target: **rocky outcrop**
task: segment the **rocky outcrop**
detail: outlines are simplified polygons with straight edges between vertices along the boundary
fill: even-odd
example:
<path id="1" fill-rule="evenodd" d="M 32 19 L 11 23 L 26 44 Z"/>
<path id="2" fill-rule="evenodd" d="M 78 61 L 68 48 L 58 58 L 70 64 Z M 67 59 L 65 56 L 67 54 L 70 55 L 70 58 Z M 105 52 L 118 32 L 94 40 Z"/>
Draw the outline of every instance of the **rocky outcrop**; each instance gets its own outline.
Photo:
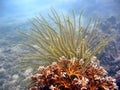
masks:
<path id="1" fill-rule="evenodd" d="M 107 19 L 103 22 L 101 24 L 100 30 L 101 29 L 103 33 L 107 34 L 111 34 L 114 35 L 114 40 L 107 45 L 104 49 L 99 58 L 101 61 L 101 65 L 103 65 L 105 67 L 109 74 L 116 77 L 117 83 L 120 89 L 120 74 L 118 72 L 120 72 L 120 22 L 116 20 L 115 19 L 112 15 L 111 17 Z M 117 75 L 116 73 L 117 72 Z"/>

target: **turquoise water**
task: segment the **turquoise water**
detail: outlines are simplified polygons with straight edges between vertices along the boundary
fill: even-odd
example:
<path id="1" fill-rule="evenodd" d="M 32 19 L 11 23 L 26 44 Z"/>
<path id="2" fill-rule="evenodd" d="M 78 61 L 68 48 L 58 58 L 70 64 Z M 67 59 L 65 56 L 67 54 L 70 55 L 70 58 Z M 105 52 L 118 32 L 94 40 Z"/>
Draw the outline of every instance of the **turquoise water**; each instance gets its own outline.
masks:
<path id="1" fill-rule="evenodd" d="M 28 70 L 24 72 L 15 72 L 11 71 L 11 67 L 13 67 L 13 62 L 18 60 L 23 56 L 19 55 L 19 52 L 24 50 L 25 49 L 21 46 L 16 44 L 16 42 L 22 41 L 22 39 L 17 32 L 19 30 L 24 32 L 29 30 L 29 20 L 33 18 L 34 16 L 38 16 L 40 12 L 43 16 L 47 16 L 47 12 L 48 14 L 50 12 L 50 8 L 53 7 L 58 13 L 62 12 L 66 13 L 71 14 L 71 10 L 73 9 L 75 10 L 77 14 L 83 9 L 85 9 L 85 12 L 83 18 L 83 22 L 90 16 L 97 16 L 104 22 L 102 23 L 101 24 L 101 29 L 106 32 L 109 32 L 109 30 L 113 30 L 113 31 L 117 32 L 115 40 L 115 42 L 112 42 L 109 50 L 105 49 L 105 51 L 103 55 L 104 56 L 100 58 L 103 60 L 107 60 L 102 62 L 106 63 L 107 62 L 108 64 L 107 68 L 110 73 L 110 70 L 108 69 L 115 69 L 115 70 L 114 72 L 113 70 L 114 76 L 116 72 L 120 70 L 120 35 L 119 37 L 120 31 L 120 0 L 0 0 L 0 90 L 17 90 L 18 86 L 19 86 L 16 80 L 18 80 L 19 75 L 26 76 L 27 74 L 28 76 L 31 71 L 32 70 Z M 107 51 L 107 55 L 106 53 Z"/>

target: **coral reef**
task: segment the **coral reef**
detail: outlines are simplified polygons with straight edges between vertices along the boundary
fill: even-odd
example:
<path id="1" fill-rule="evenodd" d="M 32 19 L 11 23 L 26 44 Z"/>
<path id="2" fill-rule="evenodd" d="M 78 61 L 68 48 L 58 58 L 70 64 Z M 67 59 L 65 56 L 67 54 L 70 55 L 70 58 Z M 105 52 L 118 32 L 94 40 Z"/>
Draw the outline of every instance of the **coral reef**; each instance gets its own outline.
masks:
<path id="1" fill-rule="evenodd" d="M 84 62 L 83 59 L 78 60 L 75 58 L 73 58 L 69 60 L 67 58 L 63 57 L 62 56 L 58 62 L 52 62 L 52 64 L 46 67 L 42 66 L 40 66 L 37 73 L 33 75 L 31 75 L 31 78 L 34 83 L 33 86 L 31 86 L 29 90 L 117 90 L 117 88 L 116 83 L 115 85 L 116 80 L 109 76 L 108 78 L 107 73 L 103 67 L 99 66 L 99 65 L 98 61 L 96 57 L 92 57 L 91 60 L 90 65 L 85 67 L 83 66 Z"/>
<path id="2" fill-rule="evenodd" d="M 112 39 L 111 35 L 107 35 L 105 36 L 101 34 L 101 33 L 97 31 L 97 27 L 98 23 L 96 19 L 95 20 L 91 18 L 86 26 L 81 25 L 81 19 L 82 11 L 78 17 L 76 16 L 74 11 L 72 11 L 72 19 L 71 16 L 62 14 L 61 18 L 58 13 L 53 9 L 51 9 L 52 15 L 48 14 L 49 20 L 49 21 L 45 18 L 42 16 L 34 18 L 32 22 L 32 28 L 30 32 L 26 34 L 27 33 L 20 33 L 29 41 L 27 42 L 23 42 L 24 45 L 33 49 L 33 50 L 32 54 L 31 52 L 27 54 L 27 58 L 23 59 L 22 62 L 21 66 L 22 66 L 26 69 L 30 67 L 34 69 L 38 66 L 39 66 L 39 68 L 38 73 L 32 75 L 31 78 L 30 90 L 97 90 L 95 89 L 102 90 L 116 90 L 118 86 L 114 83 L 117 82 L 112 77 L 108 77 L 106 71 L 100 66 L 98 61 L 96 57 L 94 57 L 98 52 L 100 53 L 102 48 L 109 43 Z M 44 61 L 48 65 L 48 63 L 53 63 L 46 67 L 42 66 L 41 67 L 39 61 L 44 60 L 43 65 Z M 115 20 L 112 16 L 112 18 L 107 21 L 109 21 L 114 20 L 114 22 L 116 22 Z M 58 59 L 62 56 L 63 56 L 60 60 Z M 91 22 L 94 21 L 93 23 Z"/>
<path id="3" fill-rule="evenodd" d="M 3 27 L 1 30 L 5 31 L 5 29 L 9 31 L 7 31 L 5 33 L 6 36 L 3 38 L 4 35 L 3 32 L 1 32 L 0 37 L 1 38 L 0 45 L 0 63 L 1 61 L 0 68 L 0 90 L 12 90 L 27 90 L 27 88 L 20 89 L 22 88 L 18 87 L 20 86 L 20 82 L 21 82 L 25 81 L 26 77 L 30 77 L 27 75 L 30 75 L 29 69 L 26 70 L 21 72 L 15 72 L 12 70 L 14 65 L 13 64 L 14 61 L 17 61 L 23 58 L 26 55 L 19 55 L 22 54 L 18 52 L 23 51 L 25 51 L 25 47 L 24 49 L 23 46 L 19 45 L 15 45 L 15 43 L 16 41 L 21 42 L 22 40 L 22 38 L 17 34 L 12 32 L 15 28 L 18 29 L 26 31 L 28 31 L 29 26 L 24 26 L 25 24 L 22 26 L 19 25 L 14 28 L 7 27 L 4 29 Z M 120 82 L 119 76 L 120 76 L 118 73 L 115 75 L 114 76 L 114 74 L 120 70 L 120 57 L 119 59 L 120 53 L 120 23 L 118 19 L 116 19 L 116 24 L 114 24 L 110 23 L 110 20 L 113 20 L 111 19 L 110 18 L 108 22 L 106 18 L 105 21 L 106 22 L 102 22 L 105 27 L 108 27 L 108 31 L 108 32 L 112 34 L 110 31 L 110 30 L 115 31 L 117 31 L 115 35 L 116 37 L 114 41 L 110 42 L 106 48 L 105 48 L 103 53 L 101 57 L 99 58 L 102 66 L 104 65 L 105 69 L 108 71 L 108 75 L 109 74 L 113 73 L 113 77 L 115 76 L 118 87 L 119 86 L 120 86 L 119 82 Z M 100 29 L 104 31 L 104 34 L 107 30 L 107 29 L 103 28 Z M 27 30 L 24 28 L 27 27 L 28 27 Z M 19 77 L 22 76 L 22 78 L 16 78 Z M 26 52 L 29 52 L 27 49 Z"/>
<path id="4" fill-rule="evenodd" d="M 120 22 L 118 21 L 117 20 L 114 16 L 112 16 L 110 17 L 101 23 L 100 28 L 101 29 L 103 33 L 108 34 L 106 35 L 114 34 L 115 37 L 114 40 L 109 43 L 104 49 L 99 58 L 101 63 L 101 64 L 105 66 L 107 71 L 109 72 L 109 74 L 114 76 L 116 73 L 116 72 L 120 70 Z"/>
<path id="5" fill-rule="evenodd" d="M 24 54 L 19 53 L 25 51 L 30 51 L 26 48 L 25 48 L 20 44 L 18 44 L 18 42 L 21 42 L 23 40 L 19 34 L 15 31 L 14 30 L 24 28 L 25 31 L 29 30 L 28 29 L 28 25 L 26 24 L 23 25 L 18 25 L 8 26 L 1 28 L 0 29 L 0 39 L 1 37 L 0 42 L 0 90 L 26 90 L 24 89 L 20 89 L 20 82 L 24 80 L 27 76 L 25 72 L 21 72 L 17 70 L 14 69 L 16 68 L 13 68 L 17 65 L 13 63 L 16 62 L 18 62 L 20 60 L 24 57 Z M 22 76 L 21 78 L 19 77 Z M 17 46 L 16 44 L 17 43 Z"/>
<path id="6" fill-rule="evenodd" d="M 117 71 L 116 75 L 115 73 L 116 82 L 119 87 L 117 88 L 120 90 L 120 70 L 118 71 Z"/>
<path id="7" fill-rule="evenodd" d="M 101 23 L 100 28 L 101 29 L 103 33 L 108 34 L 106 35 L 113 34 L 114 32 L 115 36 L 114 40 L 107 45 L 104 49 L 99 58 L 102 65 L 103 66 L 104 66 L 106 70 L 107 70 L 109 75 L 111 75 L 116 78 L 117 81 L 116 82 L 119 87 L 120 90 L 120 21 L 119 21 L 120 19 L 113 16 L 110 17 L 106 19 Z"/>

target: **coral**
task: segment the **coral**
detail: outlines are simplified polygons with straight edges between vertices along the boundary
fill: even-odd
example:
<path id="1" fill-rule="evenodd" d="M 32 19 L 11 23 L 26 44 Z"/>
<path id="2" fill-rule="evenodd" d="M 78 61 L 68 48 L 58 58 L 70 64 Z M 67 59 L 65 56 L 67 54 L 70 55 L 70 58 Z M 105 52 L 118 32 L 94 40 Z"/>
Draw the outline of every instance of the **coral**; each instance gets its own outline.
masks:
<path id="1" fill-rule="evenodd" d="M 109 17 L 103 21 L 102 22 L 100 25 L 100 28 L 102 32 L 103 33 L 107 35 L 114 34 L 114 40 L 113 40 L 106 46 L 105 47 L 103 51 L 102 53 L 101 51 L 101 55 L 97 58 L 99 58 L 101 63 L 105 68 L 106 66 L 106 70 L 110 73 L 108 74 L 113 76 L 117 73 L 116 72 L 120 70 L 120 21 L 115 18 L 117 17 L 113 16 L 110 16 L 112 17 Z M 114 21 L 114 25 L 113 23 Z"/>
<path id="2" fill-rule="evenodd" d="M 116 82 L 118 86 L 118 89 L 120 90 L 120 69 L 115 75 Z"/>
<path id="3" fill-rule="evenodd" d="M 54 62 L 50 65 L 46 67 L 42 66 L 40 66 L 37 73 L 31 76 L 32 81 L 34 81 L 34 85 L 30 87 L 30 89 L 28 90 L 116 90 L 117 88 L 116 84 L 115 83 L 116 80 L 109 76 L 108 78 L 107 73 L 102 66 L 101 68 L 96 57 L 92 57 L 91 60 L 90 65 L 85 67 L 83 66 L 84 62 L 83 59 L 78 60 L 77 58 L 68 59 L 62 56 L 58 62 Z"/>
<path id="4" fill-rule="evenodd" d="M 33 27 L 29 33 L 28 34 L 22 33 L 22 35 L 29 41 L 24 43 L 26 45 L 33 49 L 33 53 L 29 53 L 28 52 L 27 59 L 23 60 L 24 65 L 34 68 L 38 66 L 39 66 L 38 73 L 35 74 L 31 76 L 31 80 L 34 82 L 30 84 L 32 85 L 29 90 L 94 90 L 98 89 L 107 90 L 112 90 L 117 89 L 117 87 L 115 83 L 115 79 L 106 76 L 107 74 L 103 67 L 99 66 L 99 63 L 96 57 L 92 57 L 97 53 L 112 39 L 111 36 L 105 36 L 100 34 L 100 32 L 97 32 L 97 28 L 96 27 L 98 24 L 97 20 L 91 19 L 89 21 L 87 25 L 83 27 L 81 24 L 81 17 L 82 13 L 80 13 L 79 17 L 75 15 L 75 14 L 74 10 L 72 14 L 72 19 L 69 15 L 65 16 L 63 13 L 61 16 L 53 9 L 52 10 L 52 15 L 48 14 L 49 18 L 49 22 L 47 19 L 42 16 L 34 18 L 32 22 Z M 50 65 L 45 67 L 40 65 L 39 61 L 40 61 L 43 60 L 45 61 L 42 64 L 47 61 L 48 62 L 53 64 Z M 59 61 L 59 57 L 61 57 L 60 59 Z M 94 21 L 94 23 L 91 22 Z"/>

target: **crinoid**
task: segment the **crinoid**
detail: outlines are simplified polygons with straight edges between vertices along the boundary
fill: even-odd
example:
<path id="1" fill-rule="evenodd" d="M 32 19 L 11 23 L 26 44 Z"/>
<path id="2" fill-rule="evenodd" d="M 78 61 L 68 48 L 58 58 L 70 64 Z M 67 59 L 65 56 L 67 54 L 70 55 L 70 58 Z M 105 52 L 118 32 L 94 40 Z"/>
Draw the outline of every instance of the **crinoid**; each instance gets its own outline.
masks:
<path id="1" fill-rule="evenodd" d="M 113 90 L 116 86 L 113 79 L 110 77 L 105 77 L 104 72 L 105 70 L 98 65 L 98 62 L 97 64 L 90 59 L 94 57 L 98 51 L 99 53 L 101 49 L 102 48 L 112 39 L 108 37 L 106 37 L 97 32 L 97 28 L 96 27 L 98 24 L 97 20 L 95 20 L 91 18 L 90 19 L 86 26 L 83 27 L 81 23 L 81 18 L 82 12 L 77 18 L 74 11 L 72 12 L 72 16 L 64 15 L 65 14 L 59 15 L 53 8 L 52 11 L 52 15 L 47 14 L 49 18 L 48 20 L 42 16 L 34 18 L 32 22 L 33 27 L 29 33 L 27 34 L 21 34 L 29 41 L 24 43 L 26 45 L 33 49 L 33 52 L 29 53 L 28 52 L 27 60 L 24 59 L 24 65 L 34 68 L 39 66 L 39 69 L 37 73 L 31 76 L 33 82 L 34 82 L 30 89 L 31 90 L 89 90 L 104 89 L 102 90 L 108 89 Z M 42 60 L 44 64 L 44 62 L 48 62 L 52 63 L 52 64 L 46 67 L 42 66 L 40 66 Z M 58 58 L 62 57 L 60 60 Z M 93 21 L 94 23 L 91 22 Z"/>
<path id="2" fill-rule="evenodd" d="M 33 51 L 32 53 L 28 53 L 27 59 L 24 59 L 23 62 L 27 64 L 23 64 L 26 65 L 27 65 L 29 61 L 29 67 L 30 65 L 30 61 L 33 68 L 35 66 L 39 66 L 38 62 L 42 60 L 45 62 L 49 62 L 56 61 L 60 58 L 58 57 L 64 56 L 69 59 L 73 58 L 74 57 L 78 59 L 83 59 L 85 63 L 84 65 L 88 66 L 90 62 L 90 58 L 96 54 L 102 48 L 112 39 L 108 37 L 105 37 L 99 33 L 97 31 L 98 20 L 96 19 L 90 18 L 90 19 L 86 25 L 86 26 L 83 27 L 82 23 L 81 25 L 81 19 L 83 11 L 78 15 L 79 16 L 75 15 L 75 11 L 72 12 L 72 16 L 71 17 L 68 15 L 64 15 L 63 12 L 60 16 L 53 8 L 52 11 L 52 15 L 48 14 L 48 19 L 44 18 L 41 14 L 39 17 L 35 17 L 32 21 L 32 26 L 30 31 L 28 34 L 22 33 L 22 34 L 27 40 L 23 43 L 27 46 L 30 47 Z"/>

